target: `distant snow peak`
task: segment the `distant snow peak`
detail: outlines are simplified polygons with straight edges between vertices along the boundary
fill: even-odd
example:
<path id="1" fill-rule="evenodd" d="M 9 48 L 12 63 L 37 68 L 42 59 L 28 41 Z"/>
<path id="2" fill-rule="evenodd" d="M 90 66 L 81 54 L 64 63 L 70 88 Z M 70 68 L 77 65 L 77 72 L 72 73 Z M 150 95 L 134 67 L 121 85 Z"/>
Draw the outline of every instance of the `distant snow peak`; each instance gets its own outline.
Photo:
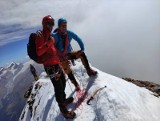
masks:
<path id="1" fill-rule="evenodd" d="M 19 66 L 20 65 L 23 63 L 18 63 L 12 62 L 7 68 L 7 69 L 12 70 L 17 69 Z"/>
<path id="2" fill-rule="evenodd" d="M 18 121 L 18 117 L 20 116 L 20 112 L 21 112 L 24 106 L 25 102 L 25 100 L 23 100 L 23 97 L 24 93 L 27 89 L 33 83 L 34 79 L 34 78 L 30 71 L 30 64 L 33 64 L 36 69 L 37 73 L 37 75 L 41 75 L 39 74 L 44 70 L 40 64 L 37 64 L 32 61 L 29 60 L 29 61 L 17 63 L 13 62 L 4 67 L 0 67 L 0 106 L 0 112 L 2 112 L 4 113 L 0 116 L 0 120 L 3 121 Z M 13 112 L 15 113 L 10 113 Z"/>
<path id="3" fill-rule="evenodd" d="M 14 68 L 18 65 L 14 62 L 13 62 L 6 68 L 11 69 L 16 69 Z"/>
<path id="4" fill-rule="evenodd" d="M 0 67 L 0 72 L 1 72 L 5 69 L 3 67 Z"/>

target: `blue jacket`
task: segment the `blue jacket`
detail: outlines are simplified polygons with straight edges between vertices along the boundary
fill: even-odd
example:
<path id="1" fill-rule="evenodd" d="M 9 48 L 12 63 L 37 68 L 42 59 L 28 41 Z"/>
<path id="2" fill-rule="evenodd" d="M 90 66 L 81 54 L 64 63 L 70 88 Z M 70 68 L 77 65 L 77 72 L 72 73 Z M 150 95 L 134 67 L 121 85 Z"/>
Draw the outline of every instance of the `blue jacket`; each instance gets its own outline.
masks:
<path id="1" fill-rule="evenodd" d="M 68 43 L 68 48 L 67 53 L 71 52 L 72 51 L 71 40 L 73 39 L 78 42 L 79 45 L 82 51 L 84 51 L 84 45 L 81 39 L 82 38 L 77 37 L 79 36 L 74 33 L 68 30 L 67 30 L 69 45 Z M 62 39 L 60 34 L 57 32 L 56 33 L 52 33 L 52 37 L 53 36 L 55 40 L 55 44 L 56 48 L 60 50 L 60 51 L 64 51 L 63 39 Z"/>

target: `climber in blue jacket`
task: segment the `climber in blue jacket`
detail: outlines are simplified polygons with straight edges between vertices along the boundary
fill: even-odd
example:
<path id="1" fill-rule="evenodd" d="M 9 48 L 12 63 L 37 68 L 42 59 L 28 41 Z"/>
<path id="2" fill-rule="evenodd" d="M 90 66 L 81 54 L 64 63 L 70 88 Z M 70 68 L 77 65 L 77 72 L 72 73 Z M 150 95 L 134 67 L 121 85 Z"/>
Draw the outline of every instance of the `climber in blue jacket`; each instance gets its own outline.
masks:
<path id="1" fill-rule="evenodd" d="M 70 67 L 70 63 L 69 60 L 72 60 L 80 58 L 86 70 L 88 75 L 90 76 L 97 75 L 97 71 L 96 71 L 92 69 L 91 68 L 88 62 L 88 60 L 84 52 L 84 45 L 80 37 L 71 31 L 67 30 L 67 20 L 63 18 L 60 18 L 58 21 L 58 28 L 52 34 L 55 40 L 55 45 L 57 49 L 60 62 L 65 72 L 68 76 L 69 78 L 75 86 L 77 91 L 81 89 L 80 88 L 76 80 Z M 80 51 L 73 51 L 71 44 L 71 40 L 74 39 L 79 45 L 81 49 Z"/>

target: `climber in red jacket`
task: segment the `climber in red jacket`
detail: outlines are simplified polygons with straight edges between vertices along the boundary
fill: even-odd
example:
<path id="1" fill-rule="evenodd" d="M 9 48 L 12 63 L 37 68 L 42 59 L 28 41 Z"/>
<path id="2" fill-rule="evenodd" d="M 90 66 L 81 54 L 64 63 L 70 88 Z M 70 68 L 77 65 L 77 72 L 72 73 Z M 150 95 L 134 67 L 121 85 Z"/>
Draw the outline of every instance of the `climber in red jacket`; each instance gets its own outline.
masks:
<path id="1" fill-rule="evenodd" d="M 66 100 L 65 88 L 66 84 L 66 80 L 64 74 L 60 65 L 60 63 L 59 58 L 58 58 L 56 49 L 54 45 L 54 39 L 51 35 L 51 32 L 54 25 L 54 19 L 49 15 L 47 16 L 45 16 L 42 21 L 43 29 L 41 32 L 42 34 L 39 35 L 37 32 L 36 43 L 36 51 L 38 56 L 45 55 L 51 55 L 49 56 L 42 56 L 44 57 L 48 57 L 45 62 L 43 62 L 44 67 L 46 72 L 49 76 L 54 87 L 56 100 L 59 106 L 60 110 L 65 118 L 69 118 L 72 119 L 74 118 L 76 114 L 72 111 L 68 111 L 66 107 L 67 105 L 68 104 L 73 102 L 73 97 L 67 98 Z"/>

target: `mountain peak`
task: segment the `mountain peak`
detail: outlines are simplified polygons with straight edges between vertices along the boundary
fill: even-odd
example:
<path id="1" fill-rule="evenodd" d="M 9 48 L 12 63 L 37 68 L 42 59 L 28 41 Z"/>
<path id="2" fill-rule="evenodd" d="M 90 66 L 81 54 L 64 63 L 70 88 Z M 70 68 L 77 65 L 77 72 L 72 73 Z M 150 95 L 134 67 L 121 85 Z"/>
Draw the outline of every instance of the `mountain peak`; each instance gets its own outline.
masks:
<path id="1" fill-rule="evenodd" d="M 13 62 L 6 68 L 11 69 L 16 69 L 20 64 L 21 63 L 17 63 Z"/>
<path id="2" fill-rule="evenodd" d="M 0 72 L 4 70 L 4 68 L 2 67 L 0 67 Z"/>
<path id="3" fill-rule="evenodd" d="M 95 77 L 90 77 L 86 74 L 86 70 L 84 68 L 81 63 L 76 61 L 76 66 L 72 66 L 73 71 L 82 90 L 79 93 L 74 90 L 75 88 L 69 79 L 66 84 L 66 88 L 65 90 L 67 98 L 71 96 L 74 97 L 74 102 L 67 107 L 70 110 L 74 110 L 77 116 L 75 119 L 75 121 L 81 120 L 86 121 L 101 120 L 106 121 L 152 121 L 150 120 L 158 121 L 160 118 L 159 112 L 160 108 L 160 102 L 159 98 L 155 97 L 152 92 L 144 88 L 139 87 L 131 83 L 119 78 L 103 72 L 93 67 L 91 67 L 98 71 L 98 75 Z M 55 97 L 53 85 L 48 77 L 43 74 L 39 80 L 35 82 L 31 93 L 27 101 L 28 102 L 25 107 L 19 119 L 29 121 L 33 121 L 37 119 L 40 121 L 46 121 L 44 120 L 51 121 L 56 120 L 65 121 L 64 117 L 59 110 Z M 90 101 L 91 105 L 87 105 L 87 101 L 92 97 L 90 96 L 94 96 L 94 98 L 91 102 Z M 108 87 L 96 93 L 99 89 L 106 85 Z M 79 96 L 84 97 L 83 101 L 80 100 Z M 40 88 L 35 88 L 38 84 Z"/>

